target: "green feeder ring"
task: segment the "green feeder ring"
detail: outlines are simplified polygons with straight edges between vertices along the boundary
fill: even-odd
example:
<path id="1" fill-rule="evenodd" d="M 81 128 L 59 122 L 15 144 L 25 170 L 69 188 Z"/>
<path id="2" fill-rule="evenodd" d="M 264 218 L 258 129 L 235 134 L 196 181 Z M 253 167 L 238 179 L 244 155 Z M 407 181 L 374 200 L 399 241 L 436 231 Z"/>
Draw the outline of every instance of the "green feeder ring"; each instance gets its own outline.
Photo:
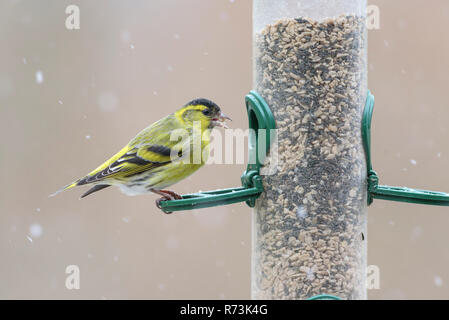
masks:
<path id="1" fill-rule="evenodd" d="M 368 91 L 366 102 L 363 114 L 362 125 L 362 138 L 365 151 L 367 166 L 367 171 L 368 175 L 367 179 L 368 185 L 368 206 L 372 203 L 374 199 L 380 199 L 401 202 L 420 204 L 444 206 L 449 206 L 449 194 L 441 192 L 430 191 L 407 188 L 408 187 L 395 187 L 379 185 L 379 178 L 377 174 L 373 169 L 371 159 L 371 124 L 374 107 L 374 96 Z"/>

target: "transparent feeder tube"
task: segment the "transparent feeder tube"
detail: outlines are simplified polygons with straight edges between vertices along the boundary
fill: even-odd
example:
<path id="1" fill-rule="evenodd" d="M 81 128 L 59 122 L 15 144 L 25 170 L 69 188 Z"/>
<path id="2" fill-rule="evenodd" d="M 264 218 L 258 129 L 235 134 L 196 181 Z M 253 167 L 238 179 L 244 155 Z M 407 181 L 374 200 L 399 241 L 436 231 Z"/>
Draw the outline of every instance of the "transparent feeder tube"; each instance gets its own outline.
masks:
<path id="1" fill-rule="evenodd" d="M 334 295 L 344 299 L 366 299 L 367 214 L 366 195 L 366 165 L 361 136 L 361 118 L 367 91 L 367 74 L 366 51 L 367 47 L 366 16 L 366 0 L 254 0 L 253 22 L 254 26 L 254 86 L 267 102 L 273 112 L 278 130 L 277 172 L 262 177 L 265 191 L 257 201 L 253 220 L 252 297 L 256 299 L 305 299 L 322 294 Z M 266 160 L 273 163 L 274 151 Z"/>

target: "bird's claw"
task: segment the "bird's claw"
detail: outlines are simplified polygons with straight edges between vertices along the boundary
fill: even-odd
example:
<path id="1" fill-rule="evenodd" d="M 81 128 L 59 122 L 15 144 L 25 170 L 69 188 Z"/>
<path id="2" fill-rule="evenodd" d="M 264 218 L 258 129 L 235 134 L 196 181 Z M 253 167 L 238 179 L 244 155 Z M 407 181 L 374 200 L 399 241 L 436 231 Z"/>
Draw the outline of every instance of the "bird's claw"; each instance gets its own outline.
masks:
<path id="1" fill-rule="evenodd" d="M 155 201 L 157 208 L 161 209 L 165 214 L 170 214 L 173 212 L 167 212 L 163 210 L 160 203 L 163 201 L 171 200 L 173 200 L 168 197 L 162 197 L 160 198 L 155 200 Z"/>
<path id="2" fill-rule="evenodd" d="M 176 200 L 182 199 L 182 196 L 172 191 L 166 190 L 153 190 L 155 189 L 151 190 L 151 191 L 158 194 L 162 196 L 162 197 L 156 200 L 156 206 L 160 209 L 166 214 L 170 214 L 173 212 L 168 212 L 163 210 L 161 206 L 161 202 L 163 201 Z"/>
<path id="3" fill-rule="evenodd" d="M 155 200 L 155 202 L 156 206 L 160 209 L 162 209 L 161 204 L 160 206 L 161 201 L 165 201 L 169 199 L 165 198 L 161 197 L 163 198 L 159 198 Z"/>

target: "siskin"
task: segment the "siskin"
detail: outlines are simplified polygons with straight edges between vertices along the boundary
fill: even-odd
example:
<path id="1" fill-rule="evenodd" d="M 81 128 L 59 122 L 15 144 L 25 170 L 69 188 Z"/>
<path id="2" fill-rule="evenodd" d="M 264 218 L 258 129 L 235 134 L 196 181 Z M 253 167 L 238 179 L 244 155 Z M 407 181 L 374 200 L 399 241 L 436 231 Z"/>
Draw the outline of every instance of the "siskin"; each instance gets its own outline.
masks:
<path id="1" fill-rule="evenodd" d="M 66 186 L 54 194 L 79 186 L 88 184 L 93 186 L 81 196 L 81 198 L 110 186 L 118 186 L 122 192 L 128 195 L 135 195 L 153 192 L 163 197 L 155 201 L 160 209 L 160 201 L 166 200 L 181 199 L 180 194 L 164 189 L 189 176 L 201 167 L 205 162 L 209 153 L 210 131 L 216 126 L 227 127 L 225 123 L 226 119 L 232 120 L 223 114 L 218 106 L 210 100 L 201 98 L 187 103 L 184 107 L 154 123 L 142 131 L 115 155 L 84 177 Z M 201 140 L 201 159 L 195 161 L 194 157 L 195 139 L 190 139 L 194 135 L 195 127 Z M 172 132 L 181 129 L 177 132 L 187 134 L 189 138 L 182 143 L 177 139 L 172 139 Z"/>

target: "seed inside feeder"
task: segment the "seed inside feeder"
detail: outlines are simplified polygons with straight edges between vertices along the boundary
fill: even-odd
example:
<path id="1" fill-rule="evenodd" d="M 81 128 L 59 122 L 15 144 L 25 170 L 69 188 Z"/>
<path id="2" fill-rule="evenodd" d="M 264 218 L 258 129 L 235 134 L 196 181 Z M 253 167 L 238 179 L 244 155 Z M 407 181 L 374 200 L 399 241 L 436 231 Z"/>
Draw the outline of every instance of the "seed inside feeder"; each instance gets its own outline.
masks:
<path id="1" fill-rule="evenodd" d="M 253 299 L 306 299 L 317 294 L 330 294 L 346 299 L 366 299 L 365 278 L 367 241 L 362 241 L 360 234 L 366 234 L 366 166 L 361 139 L 361 117 L 366 95 L 366 77 L 365 18 L 354 15 L 345 15 L 337 18 L 318 21 L 306 18 L 282 19 L 268 25 L 255 36 L 255 87 L 267 102 L 273 112 L 278 130 L 278 145 L 279 167 L 276 174 L 265 176 L 263 180 L 265 191 L 257 201 L 254 220 Z"/>

